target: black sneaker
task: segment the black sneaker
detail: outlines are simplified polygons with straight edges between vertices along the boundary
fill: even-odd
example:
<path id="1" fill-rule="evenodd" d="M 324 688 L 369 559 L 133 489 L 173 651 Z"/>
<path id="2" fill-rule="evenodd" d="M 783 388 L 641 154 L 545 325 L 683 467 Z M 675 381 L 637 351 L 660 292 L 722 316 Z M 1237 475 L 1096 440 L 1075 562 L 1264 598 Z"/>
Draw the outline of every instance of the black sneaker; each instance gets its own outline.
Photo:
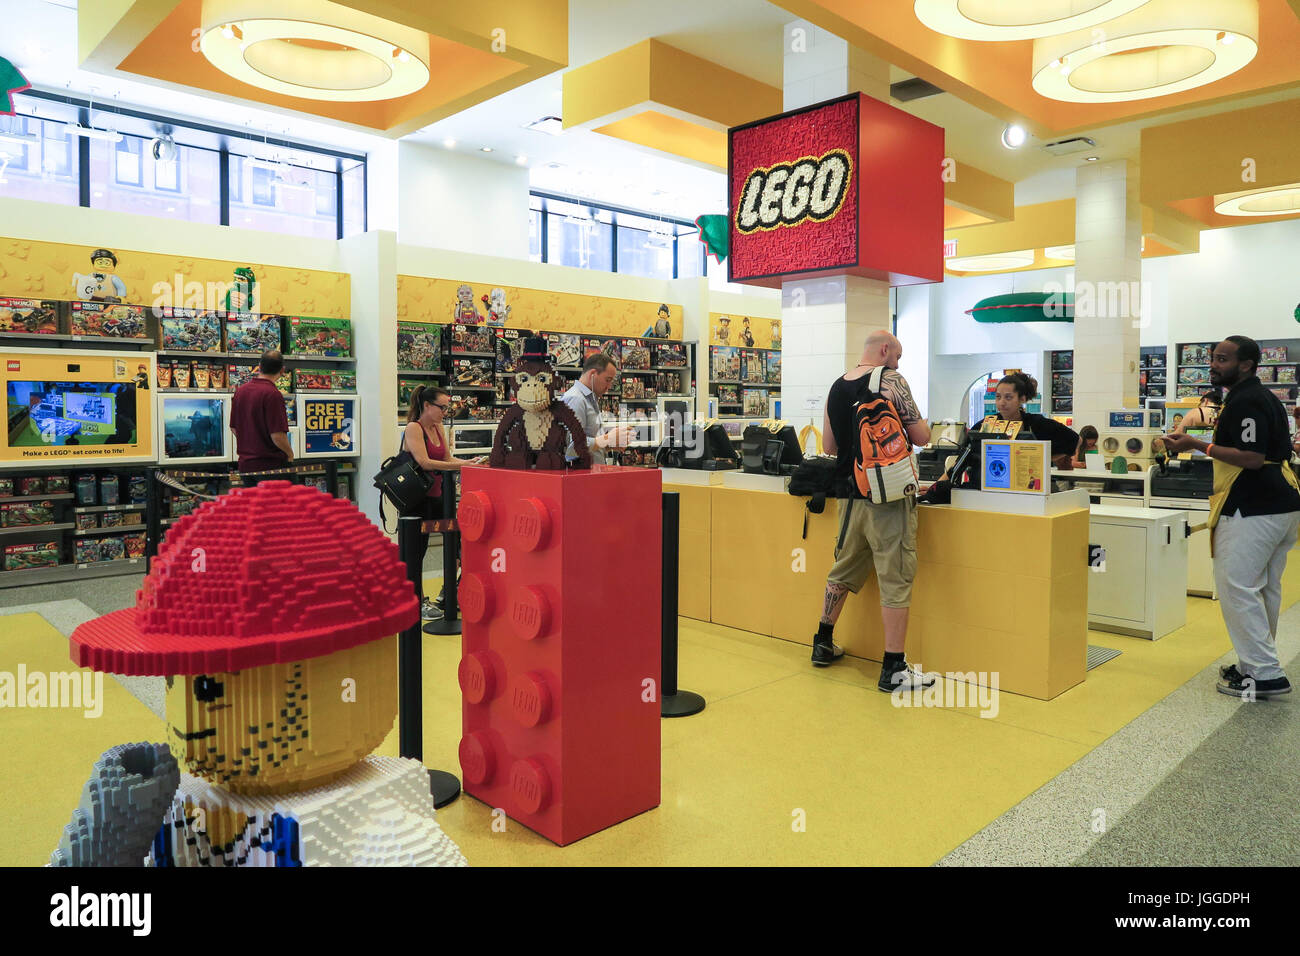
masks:
<path id="1" fill-rule="evenodd" d="M 904 661 L 894 665 L 887 664 L 883 665 L 878 682 L 878 689 L 889 694 L 896 690 L 910 691 L 928 687 L 934 684 L 936 680 L 936 675 L 920 672 Z"/>
<path id="2" fill-rule="evenodd" d="M 811 660 L 815 666 L 828 666 L 843 656 L 845 652 L 843 648 L 833 643 L 826 644 L 818 643 L 815 635 L 813 642 Z"/>
<path id="3" fill-rule="evenodd" d="M 1226 695 L 1244 699 L 1266 699 L 1290 693 L 1292 689 L 1290 682 L 1286 677 L 1264 680 L 1258 680 L 1248 676 L 1244 676 L 1237 672 L 1235 677 L 1229 678 L 1226 674 L 1217 686 L 1218 692 Z"/>

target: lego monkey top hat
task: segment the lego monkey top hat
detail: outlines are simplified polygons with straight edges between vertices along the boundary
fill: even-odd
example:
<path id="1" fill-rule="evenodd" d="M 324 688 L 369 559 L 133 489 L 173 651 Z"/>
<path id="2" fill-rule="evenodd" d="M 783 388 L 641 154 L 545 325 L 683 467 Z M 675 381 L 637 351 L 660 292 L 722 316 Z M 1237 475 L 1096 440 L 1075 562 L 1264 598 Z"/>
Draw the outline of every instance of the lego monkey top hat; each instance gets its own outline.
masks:
<path id="1" fill-rule="evenodd" d="M 71 658 L 80 666 L 122 675 L 163 676 L 224 672 L 321 656 L 396 634 L 418 621 L 418 602 L 395 545 L 352 504 L 309 487 L 272 480 L 223 495 L 172 525 L 137 596 L 136 607 L 114 612 L 78 626 L 70 639 Z"/>
<path id="2" fill-rule="evenodd" d="M 525 338 L 523 350 L 520 360 L 550 361 L 546 340 L 540 337 L 531 336 Z"/>

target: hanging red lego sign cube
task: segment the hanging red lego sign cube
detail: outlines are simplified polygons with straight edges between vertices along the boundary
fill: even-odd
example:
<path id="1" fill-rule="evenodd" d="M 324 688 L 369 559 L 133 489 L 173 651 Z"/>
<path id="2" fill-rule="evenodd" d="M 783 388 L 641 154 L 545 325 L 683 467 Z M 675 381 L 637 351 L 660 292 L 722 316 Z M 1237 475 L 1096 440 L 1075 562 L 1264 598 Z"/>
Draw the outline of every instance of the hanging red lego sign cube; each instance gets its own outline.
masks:
<path id="1" fill-rule="evenodd" d="M 887 104 L 857 93 L 729 130 L 730 281 L 772 286 L 803 277 L 854 274 L 905 285 L 942 281 L 943 185 L 941 178 L 944 144 L 943 130 Z"/>

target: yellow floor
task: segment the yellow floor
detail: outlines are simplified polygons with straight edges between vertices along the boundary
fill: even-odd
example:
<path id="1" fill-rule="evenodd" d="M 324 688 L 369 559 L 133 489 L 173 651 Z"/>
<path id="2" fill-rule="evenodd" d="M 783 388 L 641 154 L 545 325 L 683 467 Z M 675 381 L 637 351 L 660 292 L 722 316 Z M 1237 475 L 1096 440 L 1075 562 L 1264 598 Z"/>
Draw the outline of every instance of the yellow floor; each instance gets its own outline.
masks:
<path id="1" fill-rule="evenodd" d="M 1189 597 L 1187 627 L 1157 642 L 1090 631 L 1089 642 L 1123 650 L 1122 656 L 1089 673 L 1087 682 L 1048 702 L 1003 693 L 996 718 L 981 718 L 975 709 L 900 709 L 874 687 L 879 664 L 850 658 L 829 669 L 812 669 L 805 646 L 683 618 L 680 638 L 681 686 L 705 695 L 709 707 L 695 717 L 663 721 L 663 802 L 658 809 L 562 849 L 511 821 L 504 833 L 493 831 L 491 809 L 467 796 L 438 813 L 442 824 L 474 865 L 928 864 L 937 860 L 1230 649 L 1217 603 Z M 0 710 L 0 777 L 4 782 L 0 823 L 0 865 L 37 865 L 48 859 L 96 756 L 116 742 L 160 738 L 160 723 L 112 679 L 104 681 L 105 712 L 97 721 L 63 710 Z M 424 642 L 425 762 L 459 774 L 456 753 L 460 726 L 459 637 L 429 637 Z M 31 670 L 67 670 L 66 643 L 38 614 L 9 617 L 11 636 L 0 651 L 0 670 L 15 671 L 20 660 Z M 397 731 L 392 732 L 378 752 L 397 754 Z M 1300 561 L 1292 561 L 1288 585 L 1300 577 Z"/>

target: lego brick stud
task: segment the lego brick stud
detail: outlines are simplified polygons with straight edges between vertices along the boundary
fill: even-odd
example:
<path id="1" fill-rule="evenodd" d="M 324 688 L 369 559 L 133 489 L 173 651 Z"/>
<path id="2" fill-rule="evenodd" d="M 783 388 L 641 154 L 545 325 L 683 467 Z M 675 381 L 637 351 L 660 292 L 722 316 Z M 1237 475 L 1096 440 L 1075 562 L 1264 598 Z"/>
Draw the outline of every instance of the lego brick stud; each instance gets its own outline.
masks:
<path id="1" fill-rule="evenodd" d="M 462 498 L 457 512 L 462 536 L 465 540 L 475 542 L 490 536 L 492 532 L 493 520 L 493 509 L 489 497 L 482 491 L 469 491 Z"/>
<path id="2" fill-rule="evenodd" d="M 537 498 L 528 498 L 518 501 L 514 507 L 510 529 L 513 540 L 526 551 L 538 551 L 545 548 L 549 540 L 551 528 L 551 518 L 547 505 Z"/>
<path id="3" fill-rule="evenodd" d="M 545 634 L 549 630 L 551 616 L 550 605 L 541 589 L 529 584 L 516 589 L 511 596 L 509 611 L 509 618 L 516 634 L 523 640 L 533 640 Z"/>

